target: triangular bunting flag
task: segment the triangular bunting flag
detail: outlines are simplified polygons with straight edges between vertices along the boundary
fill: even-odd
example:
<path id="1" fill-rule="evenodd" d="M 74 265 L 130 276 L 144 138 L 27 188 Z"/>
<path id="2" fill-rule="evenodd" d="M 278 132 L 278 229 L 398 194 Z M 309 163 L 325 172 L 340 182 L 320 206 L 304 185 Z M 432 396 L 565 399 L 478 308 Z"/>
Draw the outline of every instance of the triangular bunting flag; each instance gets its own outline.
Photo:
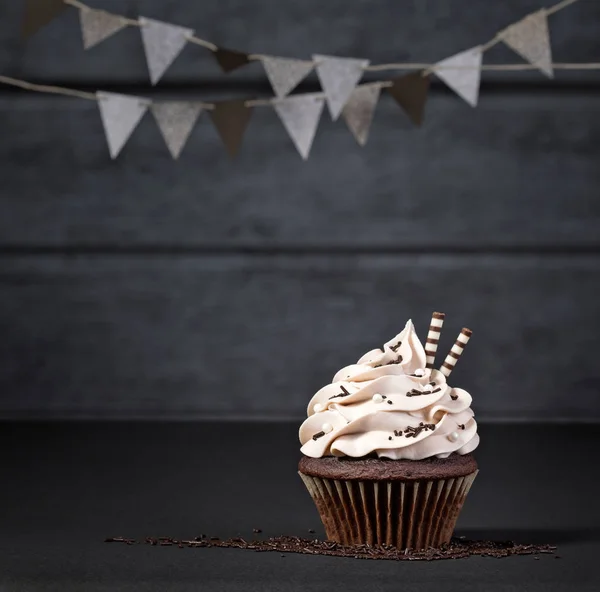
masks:
<path id="1" fill-rule="evenodd" d="M 140 16 L 141 32 L 151 81 L 153 85 L 157 83 L 169 67 L 185 46 L 189 37 L 193 35 L 194 31 L 190 29 L 171 24 L 142 17 Z"/>
<path id="2" fill-rule="evenodd" d="M 362 76 L 365 67 L 369 65 L 369 60 L 346 58 L 341 58 L 316 54 L 312 57 L 316 64 L 316 69 L 322 88 L 325 93 L 328 106 L 331 116 L 334 121 L 338 118 L 341 113 L 343 108 Z"/>
<path id="3" fill-rule="evenodd" d="M 104 92 L 97 92 L 97 97 L 102 121 L 109 148 L 111 158 L 115 159 L 129 138 L 147 110 L 149 101 L 140 97 Z"/>
<path id="4" fill-rule="evenodd" d="M 121 30 L 127 26 L 122 18 L 100 10 L 84 9 L 80 9 L 80 21 L 83 39 L 84 49 L 89 49 Z"/>
<path id="5" fill-rule="evenodd" d="M 368 85 L 357 86 L 345 106 L 342 113 L 345 120 L 349 128 L 359 145 L 363 146 L 366 144 L 375 109 L 379 98 L 381 86 L 377 84 L 366 84 Z"/>
<path id="6" fill-rule="evenodd" d="M 177 159 L 186 143 L 195 124 L 203 108 L 198 103 L 178 101 L 167 101 L 165 102 L 154 102 L 150 107 L 167 146 L 173 158 Z"/>
<path id="7" fill-rule="evenodd" d="M 500 34 L 504 42 L 512 49 L 532 64 L 538 67 L 543 73 L 552 78 L 553 74 L 552 57 L 549 32 L 548 28 L 546 11 L 543 9 L 539 11 L 531 14 L 520 21 L 510 26 Z"/>
<path id="8" fill-rule="evenodd" d="M 228 73 L 242 66 L 247 65 L 250 61 L 247 54 L 240 52 L 223 48 L 217 48 L 214 52 L 215 58 L 224 73 Z"/>
<path id="9" fill-rule="evenodd" d="M 314 65 L 313 62 L 293 59 L 264 56 L 261 60 L 268 78 L 277 97 L 282 98 L 291 92 L 312 70 Z"/>
<path id="10" fill-rule="evenodd" d="M 482 55 L 481 47 L 478 46 L 457 54 L 439 62 L 435 66 L 435 74 L 468 103 L 475 108 L 478 102 L 480 82 Z"/>
<path id="11" fill-rule="evenodd" d="M 236 155 L 240 147 L 244 133 L 249 122 L 252 112 L 252 108 L 246 106 L 244 100 L 229 100 L 215 103 L 215 107 L 209 112 L 213 122 L 227 150 L 232 158 Z"/>
<path id="12" fill-rule="evenodd" d="M 285 98 L 274 102 L 273 107 L 278 115 L 300 154 L 305 161 L 308 158 L 323 108 L 324 104 L 323 98 L 318 94 L 303 94 Z"/>
<path id="13" fill-rule="evenodd" d="M 22 33 L 23 37 L 27 38 L 33 35 L 40 29 L 49 23 L 68 6 L 62 0 L 26 0 L 24 16 L 22 26 Z"/>
<path id="14" fill-rule="evenodd" d="M 392 80 L 392 86 L 387 89 L 395 100 L 406 113 L 413 123 L 418 126 L 422 125 L 424 117 L 425 105 L 427 100 L 430 81 L 430 76 L 423 76 L 423 72 L 419 71 Z"/>

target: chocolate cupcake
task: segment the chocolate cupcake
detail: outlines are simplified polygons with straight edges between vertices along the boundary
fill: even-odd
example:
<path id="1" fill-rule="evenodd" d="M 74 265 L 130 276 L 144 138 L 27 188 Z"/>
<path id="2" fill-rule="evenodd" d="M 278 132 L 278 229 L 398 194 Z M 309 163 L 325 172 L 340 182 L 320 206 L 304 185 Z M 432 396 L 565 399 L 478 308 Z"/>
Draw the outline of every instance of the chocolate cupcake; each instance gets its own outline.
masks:
<path id="1" fill-rule="evenodd" d="M 443 313 L 434 313 L 428 334 L 426 351 L 416 335 L 411 320 L 400 334 L 380 348 L 367 353 L 355 364 L 344 368 L 335 375 L 332 383 L 319 390 L 308 404 L 308 417 L 302 425 L 299 434 L 304 456 L 299 463 L 299 472 L 317 507 L 329 539 L 344 544 L 383 544 L 416 549 L 439 546 L 450 539 L 467 494 L 478 472 L 477 463 L 471 453 L 480 442 L 471 406 L 471 397 L 465 390 L 448 387 L 446 381 L 472 333 L 464 328 L 438 372 L 433 367 L 437 344 L 444 317 Z"/>

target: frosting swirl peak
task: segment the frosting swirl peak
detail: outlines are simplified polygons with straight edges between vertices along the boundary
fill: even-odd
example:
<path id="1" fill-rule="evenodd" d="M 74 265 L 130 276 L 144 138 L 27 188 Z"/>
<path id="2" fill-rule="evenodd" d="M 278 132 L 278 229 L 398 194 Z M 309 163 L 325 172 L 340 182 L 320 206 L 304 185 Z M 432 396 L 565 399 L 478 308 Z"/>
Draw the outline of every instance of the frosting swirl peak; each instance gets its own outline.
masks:
<path id="1" fill-rule="evenodd" d="M 302 453 L 309 457 L 338 456 L 361 457 L 375 453 L 379 458 L 419 460 L 431 457 L 445 458 L 453 453 L 466 454 L 474 450 L 479 442 L 474 414 L 470 407 L 472 398 L 465 390 L 448 387 L 445 374 L 437 370 L 426 368 L 426 353 L 409 319 L 403 331 L 378 349 L 370 351 L 361 357 L 357 363 L 344 367 L 335 374 L 332 382 L 319 390 L 310 401 L 307 412 L 308 416 L 301 426 L 299 432 Z"/>

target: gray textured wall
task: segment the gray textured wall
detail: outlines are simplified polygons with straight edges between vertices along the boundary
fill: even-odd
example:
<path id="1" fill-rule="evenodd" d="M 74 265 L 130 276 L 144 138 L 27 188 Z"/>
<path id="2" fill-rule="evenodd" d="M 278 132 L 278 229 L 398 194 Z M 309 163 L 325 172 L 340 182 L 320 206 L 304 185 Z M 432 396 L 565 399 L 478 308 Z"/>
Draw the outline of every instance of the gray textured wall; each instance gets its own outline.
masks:
<path id="1" fill-rule="evenodd" d="M 359 149 L 342 122 L 334 124 L 324 115 L 310 161 L 302 162 L 272 110 L 257 108 L 237 162 L 230 163 L 206 115 L 202 118 L 180 160 L 173 163 L 151 117 L 147 115 L 118 160 L 110 162 L 95 103 L 0 89 L 0 417 L 90 417 L 301 416 L 310 395 L 344 365 L 394 335 L 411 316 L 423 337 L 432 310 L 448 313 L 440 351 L 446 350 L 463 324 L 476 332 L 451 381 L 472 391 L 480 418 L 600 419 L 599 365 L 600 215 L 600 73 L 560 72 L 554 82 L 535 72 L 485 73 L 480 106 L 475 110 L 434 81 L 424 129 L 415 130 L 388 96 L 380 102 L 367 148 Z M 436 60 L 486 40 L 498 30 L 540 6 L 539 0 L 475 2 L 467 0 L 278 1 L 93 1 L 92 5 L 196 27 L 197 34 L 233 48 L 301 57 L 317 52 L 370 58 L 374 62 Z M 25 45 L 18 38 L 20 1 L 0 5 L 0 73 L 43 82 L 156 96 L 219 98 L 268 95 L 265 76 L 257 64 L 228 76 L 221 75 L 207 51 L 188 46 L 157 88 L 150 89 L 138 31 L 128 30 L 84 54 L 75 10 L 71 10 Z M 550 19 L 555 61 L 598 61 L 600 57 L 600 1 L 583 0 Z M 500 45 L 485 55 L 486 64 L 520 60 Z M 312 78 L 300 90 L 317 88 Z"/>

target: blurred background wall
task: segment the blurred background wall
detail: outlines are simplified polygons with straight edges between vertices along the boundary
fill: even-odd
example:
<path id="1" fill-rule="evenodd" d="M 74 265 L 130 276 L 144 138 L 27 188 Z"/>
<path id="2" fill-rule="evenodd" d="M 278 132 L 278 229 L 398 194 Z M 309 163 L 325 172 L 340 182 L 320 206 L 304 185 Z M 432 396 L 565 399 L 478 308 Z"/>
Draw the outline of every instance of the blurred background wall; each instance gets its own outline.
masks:
<path id="1" fill-rule="evenodd" d="M 367 146 L 359 149 L 342 120 L 334 124 L 325 111 L 310 159 L 303 163 L 273 110 L 256 108 L 237 161 L 231 162 L 205 113 L 178 162 L 173 162 L 149 113 L 116 161 L 110 161 L 96 103 L 0 87 L 0 418 L 97 418 L 302 417 L 308 398 L 340 368 L 398 333 L 410 316 L 423 340 L 432 310 L 447 312 L 438 363 L 464 325 L 475 333 L 449 382 L 472 391 L 477 417 L 489 420 L 599 420 L 600 160 L 600 72 L 558 72 L 555 81 L 533 72 L 484 72 L 479 106 L 474 110 L 441 83 L 433 79 L 424 127 L 416 130 L 388 95 L 380 101 Z M 500 29 L 543 5 L 542 0 L 328 0 L 131 1 L 90 0 L 91 5 L 135 17 L 141 15 L 195 28 L 198 35 L 232 49 L 304 58 L 316 53 L 370 58 L 373 63 L 402 61 L 433 62 L 488 40 Z M 82 49 L 77 12 L 71 8 L 26 44 L 19 39 L 22 2 L 0 4 L 0 73 L 37 82 L 150 96 L 213 99 L 272 95 L 262 68 L 258 62 L 229 75 L 221 74 L 209 51 L 189 44 L 156 88 L 150 86 L 138 30 L 126 29 L 87 53 Z M 583 0 L 549 18 L 555 62 L 600 61 L 600 2 Z M 484 63 L 519 63 L 517 56 L 499 44 L 484 56 Z M 313 76 L 297 89 L 302 93 L 320 88 Z"/>

